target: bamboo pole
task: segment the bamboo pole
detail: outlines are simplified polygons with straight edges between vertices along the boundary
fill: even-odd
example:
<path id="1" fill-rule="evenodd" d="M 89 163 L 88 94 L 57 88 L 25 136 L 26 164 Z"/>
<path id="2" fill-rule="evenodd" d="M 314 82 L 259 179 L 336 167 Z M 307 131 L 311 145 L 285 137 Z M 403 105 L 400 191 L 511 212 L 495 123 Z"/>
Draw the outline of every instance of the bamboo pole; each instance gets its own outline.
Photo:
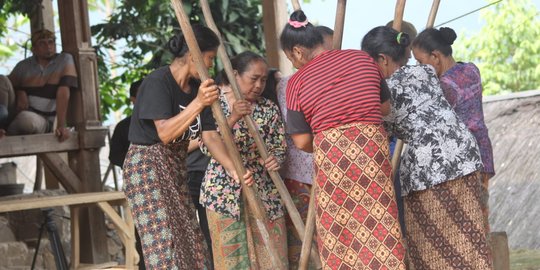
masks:
<path id="1" fill-rule="evenodd" d="M 398 139 L 395 146 L 391 161 L 392 167 L 392 173 L 391 178 L 393 182 L 398 172 L 397 170 L 401 155 L 404 143 L 401 139 Z M 401 27 L 403 19 L 404 11 L 406 0 L 397 0 L 396 5 L 394 18 L 392 28 L 398 31 L 401 31 Z"/>
<path id="2" fill-rule="evenodd" d="M 307 257 L 307 253 L 311 248 L 313 241 L 313 235 L 315 230 L 316 216 L 315 210 L 316 212 L 315 198 L 317 187 L 316 179 L 314 179 L 313 183 L 310 197 L 310 201 L 308 209 L 308 214 L 306 223 L 306 233 L 303 240 L 302 248 L 300 258 L 299 269 L 304 270 L 308 268 L 309 264 Z M 336 12 L 336 16 L 334 28 L 333 43 L 333 49 L 341 49 L 344 29 L 346 6 L 346 0 L 338 0 Z"/>
<path id="3" fill-rule="evenodd" d="M 262 237 L 274 267 L 278 269 L 284 269 L 279 256 L 277 249 L 269 236 L 269 231 L 267 227 L 267 219 L 265 211 L 261 201 L 256 195 L 255 189 L 244 184 L 243 176 L 246 172 L 241 158 L 237 148 L 232 134 L 218 100 L 211 105 L 211 107 L 215 118 L 220 128 L 220 132 L 223 137 L 223 140 L 233 162 L 242 186 L 242 193 L 246 200 L 248 209 L 252 212 L 256 219 L 257 226 Z M 205 80 L 210 78 L 208 71 L 204 64 L 203 59 L 188 18 L 183 8 L 182 0 L 170 0 L 174 9 L 189 48 L 190 53 L 194 60 L 201 80 Z"/>
<path id="4" fill-rule="evenodd" d="M 298 0 L 292 0 L 292 2 L 291 0 L 294 11 L 299 10 L 301 10 L 301 7 Z"/>
<path id="5" fill-rule="evenodd" d="M 440 2 L 440 0 L 434 0 L 432 5 L 426 26 L 426 28 L 432 28 L 434 25 Z"/>
<path id="6" fill-rule="evenodd" d="M 281 177 L 277 171 L 268 171 L 268 173 L 276 187 L 299 236 L 303 238 L 305 231 L 305 227 L 299 212 L 294 203 Z M 244 99 L 238 87 L 230 60 L 226 52 L 226 51 L 222 41 L 218 49 L 218 55 L 223 65 L 232 88 L 234 95 L 237 100 Z M 261 157 L 265 160 L 270 156 L 263 139 L 252 117 L 250 115 L 242 117 L 247 126 L 250 134 L 253 137 Z M 221 35 L 213 19 L 208 1 L 206 0 L 200 0 L 201 6 L 207 26 L 214 31 L 221 41 Z M 321 263 L 316 250 L 312 250 L 312 258 L 319 264 Z"/>
<path id="7" fill-rule="evenodd" d="M 333 44 L 333 48 L 338 50 L 341 49 L 342 45 L 342 41 L 344 30 L 344 23 L 345 19 L 346 5 L 347 1 L 345 0 L 338 0 L 337 5 L 335 23 L 334 27 Z"/>

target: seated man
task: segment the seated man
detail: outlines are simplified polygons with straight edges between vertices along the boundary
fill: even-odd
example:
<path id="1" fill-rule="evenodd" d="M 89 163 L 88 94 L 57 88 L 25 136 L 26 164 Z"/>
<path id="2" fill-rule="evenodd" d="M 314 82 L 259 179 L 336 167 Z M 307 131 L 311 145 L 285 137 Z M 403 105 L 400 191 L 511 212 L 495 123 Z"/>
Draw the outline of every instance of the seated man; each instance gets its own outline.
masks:
<path id="1" fill-rule="evenodd" d="M 70 93 L 70 89 L 78 88 L 77 74 L 72 56 L 67 53 L 56 53 L 55 37 L 53 32 L 44 29 L 34 32 L 31 39 L 33 56 L 18 63 L 9 76 L 16 98 L 16 114 L 7 128 L 7 135 L 18 135 L 54 132 L 60 141 L 66 140 L 69 136 L 69 132 L 66 126 L 66 116 Z M 53 131 L 53 124 L 56 116 L 57 122 Z"/>

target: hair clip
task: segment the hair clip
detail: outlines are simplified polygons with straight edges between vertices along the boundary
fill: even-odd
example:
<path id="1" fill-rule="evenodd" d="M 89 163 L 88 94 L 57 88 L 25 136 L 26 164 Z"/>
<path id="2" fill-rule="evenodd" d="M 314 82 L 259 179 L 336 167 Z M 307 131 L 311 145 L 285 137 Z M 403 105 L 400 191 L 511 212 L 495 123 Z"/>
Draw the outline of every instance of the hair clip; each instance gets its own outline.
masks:
<path id="1" fill-rule="evenodd" d="M 288 20 L 288 24 L 292 26 L 294 28 L 306 27 L 308 23 L 309 23 L 307 19 L 306 20 L 302 22 L 294 21 L 290 19 Z"/>
<path id="2" fill-rule="evenodd" d="M 399 32 L 397 35 L 396 39 L 398 44 L 401 45 L 401 39 L 403 32 Z"/>

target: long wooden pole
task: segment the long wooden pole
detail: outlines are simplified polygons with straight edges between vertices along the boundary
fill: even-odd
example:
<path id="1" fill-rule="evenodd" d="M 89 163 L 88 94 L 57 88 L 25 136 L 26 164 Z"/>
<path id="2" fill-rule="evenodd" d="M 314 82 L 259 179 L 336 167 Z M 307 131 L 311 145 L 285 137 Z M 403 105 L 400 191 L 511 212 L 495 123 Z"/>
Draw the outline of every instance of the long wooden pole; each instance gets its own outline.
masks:
<path id="1" fill-rule="evenodd" d="M 294 0 L 290 1 L 292 2 L 293 9 L 296 11 L 297 10 L 301 10 L 301 7 L 298 0 Z"/>
<path id="2" fill-rule="evenodd" d="M 313 238 L 315 229 L 316 217 L 316 209 L 315 198 L 317 194 L 317 186 L 316 179 L 314 179 L 311 191 L 309 207 L 308 208 L 308 214 L 306 223 L 306 233 L 303 240 L 302 248 L 300 257 L 299 268 L 301 270 L 307 269 L 309 265 L 307 253 L 311 248 L 313 242 Z M 334 28 L 333 43 L 333 49 L 341 49 L 344 29 L 346 6 L 347 0 L 338 0 L 336 12 L 336 16 Z"/>
<path id="3" fill-rule="evenodd" d="M 432 5 L 426 26 L 426 28 L 432 28 L 434 25 L 440 2 L 440 0 L 434 0 Z"/>
<path id="4" fill-rule="evenodd" d="M 393 170 L 391 178 L 393 182 L 398 172 L 397 170 L 401 155 L 404 143 L 401 139 L 398 139 L 395 146 L 391 162 L 392 166 L 392 170 Z M 396 5 L 394 18 L 392 28 L 398 31 L 401 31 L 401 27 L 403 19 L 404 11 L 406 0 L 397 0 Z"/>
<path id="5" fill-rule="evenodd" d="M 333 44 L 333 48 L 338 50 L 341 49 L 344 30 L 345 14 L 347 1 L 345 0 L 338 0 L 337 5 L 335 22 L 334 27 Z"/>
<path id="6" fill-rule="evenodd" d="M 281 177 L 277 171 L 268 171 L 268 173 L 276 187 L 299 236 L 303 238 L 305 231 L 305 226 L 289 192 L 288 191 Z M 237 100 L 244 99 L 240 91 L 236 81 L 232 65 L 222 41 L 218 49 L 218 55 L 223 65 L 232 88 L 234 95 Z M 263 139 L 255 122 L 251 116 L 247 115 L 243 117 L 243 119 L 247 126 L 250 134 L 253 137 L 261 157 L 265 160 L 270 156 Z M 214 31 L 221 41 L 221 34 L 212 16 L 209 4 L 207 0 L 200 0 L 201 6 L 207 26 Z M 320 264 L 320 261 L 317 250 L 312 250 L 312 258 Z"/>
<path id="7" fill-rule="evenodd" d="M 215 118 L 220 128 L 220 132 L 223 137 L 223 140 L 233 162 L 242 186 L 243 194 L 247 202 L 247 206 L 256 218 L 257 226 L 265 244 L 271 260 L 275 268 L 280 269 L 284 269 L 280 259 L 278 251 L 273 242 L 270 238 L 267 226 L 267 219 L 265 211 L 261 201 L 256 195 L 254 188 L 245 185 L 243 176 L 246 172 L 241 158 L 237 148 L 232 134 L 218 100 L 211 105 L 211 107 Z M 203 61 L 201 52 L 199 48 L 187 16 L 183 8 L 182 0 L 170 0 L 174 9 L 189 48 L 189 51 L 195 62 L 201 81 L 210 78 L 208 71 Z"/>

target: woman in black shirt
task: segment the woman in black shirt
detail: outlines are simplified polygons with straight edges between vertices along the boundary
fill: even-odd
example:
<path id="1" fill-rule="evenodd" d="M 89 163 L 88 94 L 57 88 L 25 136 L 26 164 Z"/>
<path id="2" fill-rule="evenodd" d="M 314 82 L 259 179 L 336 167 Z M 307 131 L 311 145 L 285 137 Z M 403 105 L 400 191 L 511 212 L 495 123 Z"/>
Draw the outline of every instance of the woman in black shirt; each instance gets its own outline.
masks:
<path id="1" fill-rule="evenodd" d="M 209 267 L 208 252 L 195 215 L 195 210 L 188 191 L 186 166 L 187 148 L 190 140 L 198 137 L 203 129 L 216 129 L 211 113 L 200 114 L 203 110 L 219 98 L 218 88 L 210 78 L 200 84 L 196 67 L 183 35 L 179 33 L 169 40 L 168 48 L 175 57 L 171 64 L 155 70 L 144 79 L 139 91 L 132 116 L 129 134 L 130 146 L 124 165 L 124 190 L 130 205 L 136 226 L 141 238 L 146 267 L 150 269 L 204 269 Z M 219 45 L 219 38 L 209 28 L 194 25 L 193 29 L 207 68 L 211 68 Z M 235 175 L 233 168 L 228 171 Z M 229 160 L 229 168 L 233 167 Z"/>

